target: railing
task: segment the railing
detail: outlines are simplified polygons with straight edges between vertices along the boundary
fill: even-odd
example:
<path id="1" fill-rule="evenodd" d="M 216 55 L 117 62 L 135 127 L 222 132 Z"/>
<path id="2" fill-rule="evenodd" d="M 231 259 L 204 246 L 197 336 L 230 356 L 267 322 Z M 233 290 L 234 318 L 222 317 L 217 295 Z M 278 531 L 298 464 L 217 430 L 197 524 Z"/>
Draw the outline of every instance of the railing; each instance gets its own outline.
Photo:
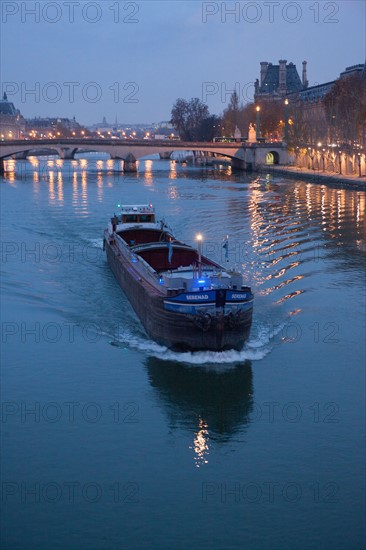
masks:
<path id="1" fill-rule="evenodd" d="M 246 143 L 248 142 L 248 138 L 244 138 L 224 137 L 214 137 L 213 140 L 214 143 Z M 265 143 L 267 139 L 263 138 L 259 138 L 255 141 L 261 143 Z"/>

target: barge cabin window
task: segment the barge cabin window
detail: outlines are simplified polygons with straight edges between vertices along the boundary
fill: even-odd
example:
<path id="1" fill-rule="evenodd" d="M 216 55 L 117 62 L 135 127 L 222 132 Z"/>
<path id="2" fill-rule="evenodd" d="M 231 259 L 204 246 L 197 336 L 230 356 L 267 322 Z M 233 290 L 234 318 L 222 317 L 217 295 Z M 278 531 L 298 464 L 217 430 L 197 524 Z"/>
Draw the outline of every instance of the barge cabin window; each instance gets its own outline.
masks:
<path id="1" fill-rule="evenodd" d="M 127 215 L 123 215 L 122 220 L 123 223 L 154 223 L 154 215 L 152 214 L 129 214 Z"/>

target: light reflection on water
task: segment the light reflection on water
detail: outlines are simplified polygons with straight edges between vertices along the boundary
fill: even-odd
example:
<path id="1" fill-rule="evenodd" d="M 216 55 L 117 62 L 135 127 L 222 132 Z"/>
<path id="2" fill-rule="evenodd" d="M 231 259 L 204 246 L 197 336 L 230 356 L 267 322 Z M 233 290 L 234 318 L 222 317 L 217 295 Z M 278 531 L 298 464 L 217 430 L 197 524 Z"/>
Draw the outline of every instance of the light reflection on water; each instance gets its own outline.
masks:
<path id="1" fill-rule="evenodd" d="M 193 448 L 195 455 L 194 459 L 197 467 L 198 469 L 200 466 L 208 463 L 209 447 L 209 439 L 208 424 L 201 418 L 199 418 L 198 426 L 198 430 L 195 434 L 195 438 L 193 444 Z"/>
<path id="2" fill-rule="evenodd" d="M 241 363 L 234 363 L 221 368 L 208 365 L 203 369 L 193 365 L 186 365 L 150 357 L 146 362 L 150 382 L 155 391 L 155 397 L 162 406 L 172 430 L 183 430 L 193 437 L 192 443 L 189 447 L 193 452 L 193 459 L 196 467 L 203 467 L 210 463 L 210 447 L 216 442 L 223 442 L 228 441 L 238 432 L 245 433 L 250 424 L 251 415 L 253 411 L 253 375 L 250 361 L 245 361 Z"/>
<path id="3" fill-rule="evenodd" d="M 49 172 L 49 200 L 50 204 L 55 204 L 56 199 L 55 190 L 54 172 L 55 171 L 51 170 Z"/>
<path id="4" fill-rule="evenodd" d="M 251 252 L 267 270 L 271 269 L 270 275 L 260 268 L 255 277 L 259 286 L 263 285 L 272 278 L 282 278 L 288 270 L 296 268 L 302 263 L 309 261 L 308 248 L 314 248 L 314 244 L 324 238 L 336 241 L 341 245 L 350 238 L 350 230 L 357 233 L 355 241 L 358 249 L 364 250 L 365 214 L 366 209 L 365 196 L 362 191 L 336 188 L 324 185 L 295 183 L 291 190 L 282 191 L 281 182 L 258 176 L 249 179 L 246 190 L 246 200 L 230 201 L 230 210 L 233 215 L 239 214 L 242 218 L 243 227 L 248 223 L 249 234 L 245 236 L 238 225 L 234 237 L 245 243 L 250 242 Z M 34 192 L 39 194 L 39 186 L 42 181 L 48 181 L 49 204 L 55 206 L 63 206 L 65 200 L 64 187 L 71 178 L 73 190 L 72 203 L 77 212 L 84 217 L 90 216 L 88 200 L 89 187 L 97 185 L 97 202 L 103 203 L 105 186 L 112 187 L 120 181 L 137 180 L 135 175 L 123 176 L 120 171 L 123 161 L 114 161 L 110 159 L 97 159 L 92 154 L 90 158 L 84 158 L 67 161 L 58 158 L 30 157 L 28 161 L 7 160 L 6 164 L 5 180 L 12 184 L 18 177 L 32 178 L 34 183 Z M 153 172 L 153 160 L 140 161 L 140 179 L 146 188 L 154 188 L 158 175 Z M 170 170 L 165 175 L 169 181 L 178 177 L 186 179 L 190 171 L 185 171 L 173 161 L 165 161 Z M 167 185 L 168 198 L 172 201 L 188 198 L 186 191 L 183 196 L 178 185 Z M 207 226 L 211 224 L 212 213 L 210 208 L 203 217 Z M 226 170 L 218 172 L 220 177 L 226 179 L 234 178 Z M 290 282 L 302 280 L 304 273 L 290 278 Z M 279 271 L 271 271 L 278 263 Z M 320 227 L 325 235 L 319 233 Z M 209 194 L 206 199 L 213 198 Z M 282 267 L 285 260 L 287 265 Z"/>

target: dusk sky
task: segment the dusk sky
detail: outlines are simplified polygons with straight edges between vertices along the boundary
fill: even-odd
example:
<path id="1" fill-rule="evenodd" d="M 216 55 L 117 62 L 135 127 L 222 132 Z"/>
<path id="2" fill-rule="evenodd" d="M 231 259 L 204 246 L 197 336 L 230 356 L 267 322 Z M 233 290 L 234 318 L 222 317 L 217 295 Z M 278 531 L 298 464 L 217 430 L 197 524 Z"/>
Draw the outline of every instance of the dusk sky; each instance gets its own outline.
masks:
<path id="1" fill-rule="evenodd" d="M 211 113 L 219 114 L 226 107 L 235 84 L 242 99 L 246 102 L 252 100 L 254 80 L 259 77 L 261 60 L 277 64 L 280 58 L 295 63 L 301 77 L 302 61 L 307 59 L 309 85 L 335 80 L 347 66 L 365 62 L 366 3 L 361 0 L 351 0 L 332 2 L 235 2 L 159 1 L 118 2 L 114 0 L 17 2 L 3 0 L 1 4 L 1 72 L 2 92 L 7 91 L 8 97 L 25 117 L 42 116 L 75 117 L 83 125 L 101 121 L 104 115 L 110 123 L 116 119 L 123 123 L 147 123 L 169 120 L 172 106 L 178 96 L 187 99 L 194 97 L 206 100 Z"/>

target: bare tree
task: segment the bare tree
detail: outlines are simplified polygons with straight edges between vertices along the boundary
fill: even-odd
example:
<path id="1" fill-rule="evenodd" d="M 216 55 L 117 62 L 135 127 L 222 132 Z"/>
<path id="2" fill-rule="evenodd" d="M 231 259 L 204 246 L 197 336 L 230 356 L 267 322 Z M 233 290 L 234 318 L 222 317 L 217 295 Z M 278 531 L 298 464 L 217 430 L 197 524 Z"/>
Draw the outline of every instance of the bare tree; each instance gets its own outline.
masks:
<path id="1" fill-rule="evenodd" d="M 335 83 L 332 89 L 325 97 L 323 102 L 325 110 L 327 124 L 330 126 L 337 140 L 345 144 L 352 145 L 356 142 L 363 142 L 365 132 L 366 116 L 366 76 L 364 72 L 353 74 L 343 78 L 339 78 Z"/>
<path id="2" fill-rule="evenodd" d="M 179 98 L 173 106 L 171 114 L 171 122 L 183 140 L 190 141 L 202 141 L 208 133 L 208 128 L 211 123 L 213 127 L 217 122 L 216 117 L 210 116 L 208 107 L 197 98 L 193 98 L 189 101 Z"/>
<path id="3" fill-rule="evenodd" d="M 224 110 L 222 115 L 223 127 L 223 131 L 224 135 L 230 137 L 234 136 L 235 128 L 237 125 L 239 128 L 240 120 L 240 115 L 242 108 L 239 102 L 239 98 L 235 89 L 231 96 L 230 101 L 228 107 Z"/>

